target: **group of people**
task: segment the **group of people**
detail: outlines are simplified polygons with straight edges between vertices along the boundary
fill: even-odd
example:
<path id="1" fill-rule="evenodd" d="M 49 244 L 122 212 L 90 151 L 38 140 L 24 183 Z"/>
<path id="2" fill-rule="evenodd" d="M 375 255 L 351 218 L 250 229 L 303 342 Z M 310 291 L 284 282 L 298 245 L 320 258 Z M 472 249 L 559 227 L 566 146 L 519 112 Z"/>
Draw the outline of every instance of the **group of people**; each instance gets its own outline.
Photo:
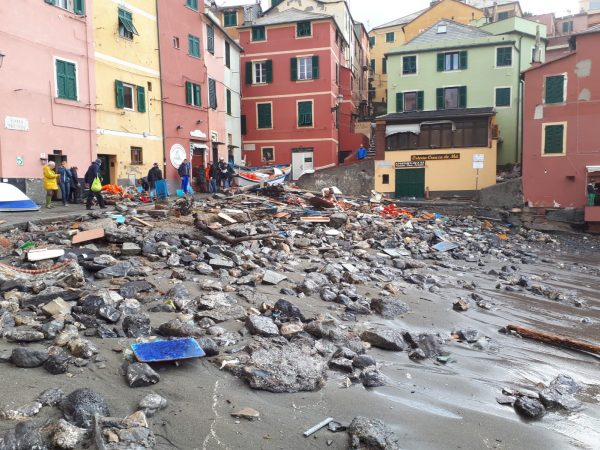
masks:
<path id="1" fill-rule="evenodd" d="M 205 167 L 200 166 L 196 170 L 196 184 L 200 192 L 205 193 L 214 193 L 221 189 L 226 189 L 232 186 L 235 174 L 235 171 L 232 163 L 227 163 L 223 157 L 216 163 L 209 162 Z M 181 189 L 185 194 L 193 192 L 190 183 L 190 179 L 192 172 L 191 165 L 186 158 L 177 170 L 181 180 Z"/>
<path id="2" fill-rule="evenodd" d="M 588 183 L 587 188 L 588 206 L 598 206 L 600 199 L 600 183 L 597 183 L 593 180 Z"/>
<path id="3" fill-rule="evenodd" d="M 60 190 L 62 203 L 66 206 L 67 202 L 72 203 L 79 203 L 81 194 L 81 188 L 80 181 L 78 177 L 78 168 L 74 166 L 68 169 L 66 161 L 62 161 L 60 167 L 56 170 L 56 165 L 54 161 L 49 161 L 44 167 L 43 173 L 44 177 L 44 188 L 46 192 L 46 208 L 52 208 L 52 199 L 55 191 Z"/>

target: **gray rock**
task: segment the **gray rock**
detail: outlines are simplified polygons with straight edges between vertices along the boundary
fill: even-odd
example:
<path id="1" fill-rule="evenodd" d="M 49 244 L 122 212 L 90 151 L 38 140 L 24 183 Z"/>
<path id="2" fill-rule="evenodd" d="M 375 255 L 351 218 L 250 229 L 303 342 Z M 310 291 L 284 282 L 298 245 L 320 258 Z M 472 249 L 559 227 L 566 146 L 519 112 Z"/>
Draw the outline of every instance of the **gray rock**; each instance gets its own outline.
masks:
<path id="1" fill-rule="evenodd" d="M 393 298 L 385 297 L 381 298 L 376 298 L 372 299 L 370 305 L 371 309 L 382 316 L 387 319 L 394 319 L 400 316 L 405 314 L 409 311 L 409 307 L 405 303 Z"/>
<path id="2" fill-rule="evenodd" d="M 4 336 L 5 334 L 15 327 L 15 321 L 13 316 L 10 312 L 6 311 L 4 311 L 0 316 L 0 337 Z"/>
<path id="3" fill-rule="evenodd" d="M 571 376 L 564 375 L 560 375 L 551 382 L 550 386 L 539 393 L 539 397 L 541 401 L 546 408 L 560 408 L 568 410 L 575 410 L 581 408 L 581 403 L 572 396 L 580 390 L 580 387 Z"/>
<path id="4" fill-rule="evenodd" d="M 263 276 L 262 280 L 263 284 L 276 285 L 283 281 L 287 279 L 287 276 L 283 275 L 280 274 L 270 270 L 266 270 Z"/>
<path id="5" fill-rule="evenodd" d="M 56 375 L 66 373 L 68 370 L 68 366 L 72 359 L 73 358 L 64 351 L 61 351 L 57 353 L 50 355 L 44 363 L 44 369 L 51 374 Z"/>
<path id="6" fill-rule="evenodd" d="M 346 214 L 342 213 L 335 213 L 330 216 L 330 220 L 329 225 L 334 228 L 340 228 L 345 225 L 348 221 L 348 217 Z"/>
<path id="7" fill-rule="evenodd" d="M 199 311 L 196 315 L 196 319 L 208 318 L 218 323 L 223 322 L 230 320 L 241 320 L 245 319 L 246 315 L 246 311 L 244 307 L 240 305 L 220 305 L 210 310 Z"/>
<path id="8" fill-rule="evenodd" d="M 48 359 L 49 355 L 46 350 L 37 350 L 25 347 L 21 347 L 13 349 L 11 357 L 11 361 L 15 366 L 23 368 L 33 368 L 41 366 Z"/>
<path id="9" fill-rule="evenodd" d="M 235 264 L 234 263 L 231 259 L 226 258 L 222 257 L 217 257 L 219 258 L 213 258 L 209 260 L 209 264 L 212 268 L 217 269 L 224 268 L 226 269 L 233 268 Z"/>
<path id="10" fill-rule="evenodd" d="M 206 337 L 200 337 L 196 339 L 196 340 L 201 348 L 205 353 L 207 357 L 215 356 L 219 354 L 219 347 L 213 339 Z"/>
<path id="11" fill-rule="evenodd" d="M 141 248 L 138 244 L 130 242 L 123 242 L 121 250 L 121 254 L 124 256 L 134 256 L 138 255 L 142 253 L 142 249 Z"/>
<path id="12" fill-rule="evenodd" d="M 205 333 L 203 329 L 199 327 L 192 323 L 186 322 L 179 319 L 173 319 L 169 321 L 160 325 L 158 330 L 162 336 L 181 337 L 202 337 Z"/>
<path id="13" fill-rule="evenodd" d="M 24 326 L 14 328 L 8 331 L 5 336 L 10 341 L 26 343 L 33 342 L 41 341 L 45 339 L 44 333 Z"/>
<path id="14" fill-rule="evenodd" d="M 457 333 L 460 339 L 461 340 L 470 343 L 476 342 L 480 337 L 480 335 L 479 331 L 472 329 L 462 329 L 457 332 Z"/>
<path id="15" fill-rule="evenodd" d="M 148 364 L 144 363 L 132 363 L 127 367 L 126 376 L 128 383 L 130 387 L 140 387 L 149 386 L 157 383 L 160 381 L 160 377 Z"/>
<path id="16" fill-rule="evenodd" d="M 540 419 L 545 413 L 545 409 L 543 405 L 539 400 L 523 396 L 516 399 L 514 404 L 514 408 L 517 413 L 525 418 L 530 419 Z"/>
<path id="17" fill-rule="evenodd" d="M 54 431 L 52 435 L 51 442 L 56 448 L 63 449 L 75 449 L 83 440 L 87 435 L 87 429 L 77 427 L 62 419 L 61 418 L 54 427 Z"/>
<path id="18" fill-rule="evenodd" d="M 111 266 L 101 270 L 95 274 L 95 277 L 99 279 L 117 278 L 126 276 L 133 271 L 133 265 L 128 261 L 124 261 L 112 266 Z"/>
<path id="19" fill-rule="evenodd" d="M 256 335 L 267 336 L 275 336 L 279 335 L 279 330 L 271 318 L 263 316 L 256 315 L 250 316 L 246 319 L 246 326 L 251 333 Z"/>
<path id="20" fill-rule="evenodd" d="M 371 366 L 376 366 L 376 362 L 375 358 L 369 355 L 358 355 L 353 358 L 352 362 L 354 367 L 362 369 Z"/>
<path id="21" fill-rule="evenodd" d="M 46 446 L 43 442 L 39 430 L 33 421 L 25 421 L 17 423 L 14 429 L 7 432 L 0 436 L 0 449 L 5 450 L 47 450 Z"/>
<path id="22" fill-rule="evenodd" d="M 350 448 L 358 450 L 398 450 L 397 438 L 388 426 L 382 421 L 378 419 L 374 419 L 358 416 L 351 423 L 348 428 L 348 432 L 350 436 Z"/>
<path id="23" fill-rule="evenodd" d="M 127 316 L 123 319 L 122 327 L 127 337 L 134 338 L 150 336 L 152 332 L 150 324 L 150 317 L 145 314 L 135 314 Z"/>
<path id="24" fill-rule="evenodd" d="M 96 315 L 100 318 L 104 319 L 109 322 L 114 323 L 118 322 L 121 316 L 121 312 L 111 306 L 107 305 L 100 307 Z"/>
<path id="25" fill-rule="evenodd" d="M 406 346 L 400 331 L 382 327 L 375 329 L 364 331 L 360 336 L 362 340 L 367 342 L 375 347 L 387 350 L 400 351 L 404 350 Z"/>
<path id="26" fill-rule="evenodd" d="M 385 376 L 376 368 L 371 366 L 363 370 L 360 375 L 360 379 L 363 385 L 368 388 L 384 386 L 386 385 Z"/>
<path id="27" fill-rule="evenodd" d="M 416 333 L 405 332 L 403 335 L 405 342 L 408 343 L 411 348 L 415 350 L 421 350 L 427 359 L 429 358 L 448 355 L 449 353 L 443 349 L 442 344 L 444 343 L 444 339 L 437 335 L 429 333 L 414 334 Z"/>
<path id="28" fill-rule="evenodd" d="M 93 423 L 94 415 L 97 414 L 101 416 L 109 416 L 110 414 L 108 406 L 104 398 L 96 392 L 87 388 L 83 388 L 74 391 L 64 398 L 60 405 L 65 419 L 69 422 L 79 427 L 90 429 Z"/>
<path id="29" fill-rule="evenodd" d="M 344 372 L 352 373 L 353 371 L 353 367 L 352 362 L 350 359 L 344 358 L 334 358 L 329 362 L 329 366 L 331 369 L 338 370 Z"/>
<path id="30" fill-rule="evenodd" d="M 99 353 L 97 347 L 88 340 L 84 339 L 74 339 L 67 344 L 69 351 L 76 357 L 80 358 L 89 359 L 93 356 Z"/>
<path id="31" fill-rule="evenodd" d="M 64 398 L 65 394 L 63 390 L 59 388 L 51 388 L 44 391 L 38 396 L 36 400 L 44 406 L 55 406 L 60 404 Z"/>
<path id="32" fill-rule="evenodd" d="M 138 293 L 151 291 L 154 289 L 154 285 L 145 280 L 139 280 L 135 281 L 128 282 L 122 285 L 119 290 L 120 295 L 125 298 L 135 298 Z"/>
<path id="33" fill-rule="evenodd" d="M 167 400 L 161 396 L 155 393 L 150 393 L 143 398 L 139 403 L 138 409 L 144 412 L 147 417 L 151 417 L 159 410 L 166 408 L 168 404 Z"/>
<path id="34" fill-rule="evenodd" d="M 283 299 L 279 299 L 275 304 L 273 310 L 274 312 L 279 314 L 279 319 L 283 321 L 293 319 L 298 319 L 303 322 L 306 320 L 305 317 L 299 308 L 295 305 L 287 300 Z"/>

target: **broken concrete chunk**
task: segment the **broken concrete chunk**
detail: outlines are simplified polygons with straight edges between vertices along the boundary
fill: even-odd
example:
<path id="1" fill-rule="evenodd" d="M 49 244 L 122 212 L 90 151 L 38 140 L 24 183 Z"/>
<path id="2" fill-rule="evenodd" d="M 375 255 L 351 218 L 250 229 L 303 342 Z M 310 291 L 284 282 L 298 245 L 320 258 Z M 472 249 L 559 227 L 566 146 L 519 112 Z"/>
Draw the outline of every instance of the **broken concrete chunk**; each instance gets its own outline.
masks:
<path id="1" fill-rule="evenodd" d="M 348 432 L 350 435 L 350 448 L 357 450 L 399 450 L 396 437 L 389 427 L 382 421 L 378 419 L 374 419 L 358 416 L 351 423 L 348 428 Z"/>
<path id="2" fill-rule="evenodd" d="M 56 448 L 69 450 L 74 449 L 87 437 L 87 429 L 77 427 L 62 419 L 60 419 L 56 425 L 55 425 L 51 440 L 52 443 Z"/>
<path id="3" fill-rule="evenodd" d="M 43 306 L 42 309 L 47 315 L 51 317 L 58 316 L 63 316 L 67 315 L 71 313 L 71 305 L 59 297 Z"/>
<path id="4" fill-rule="evenodd" d="M 260 413 L 254 409 L 252 408 L 248 408 L 248 407 L 232 413 L 231 414 L 232 417 L 248 419 L 247 420 L 251 421 L 258 420 L 260 417 Z"/>
<path id="5" fill-rule="evenodd" d="M 263 336 L 275 336 L 279 335 L 279 330 L 271 318 L 263 316 L 257 315 L 249 316 L 246 320 L 246 326 L 251 333 Z"/>
<path id="6" fill-rule="evenodd" d="M 265 284 L 274 285 L 276 285 L 283 281 L 287 279 L 287 276 L 283 275 L 280 274 L 270 270 L 266 270 L 263 276 L 262 282 Z"/>
<path id="7" fill-rule="evenodd" d="M 144 363 L 132 363 L 127 367 L 126 376 L 128 383 L 130 387 L 140 387 L 149 386 L 157 383 L 160 381 L 160 377 L 148 364 Z"/>
<path id="8" fill-rule="evenodd" d="M 376 347 L 387 350 L 400 351 L 404 350 L 406 346 L 401 332 L 393 329 L 380 327 L 382 328 L 373 329 L 364 331 L 360 336 L 362 340 L 367 342 Z"/>
<path id="9" fill-rule="evenodd" d="M 122 245 L 121 250 L 121 254 L 124 256 L 134 256 L 138 255 L 142 253 L 142 249 L 141 248 L 138 244 L 130 242 L 124 242 Z"/>

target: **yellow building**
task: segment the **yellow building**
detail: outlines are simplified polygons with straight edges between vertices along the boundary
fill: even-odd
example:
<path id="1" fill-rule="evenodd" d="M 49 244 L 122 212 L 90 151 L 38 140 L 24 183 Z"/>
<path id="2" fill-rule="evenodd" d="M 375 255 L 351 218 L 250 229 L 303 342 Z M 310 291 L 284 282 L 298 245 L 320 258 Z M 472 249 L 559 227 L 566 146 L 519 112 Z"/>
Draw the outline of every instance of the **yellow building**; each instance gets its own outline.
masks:
<path id="1" fill-rule="evenodd" d="M 468 24 L 473 20 L 477 20 L 483 17 L 484 11 L 456 0 L 439 0 L 428 8 L 384 24 L 372 29 L 369 33 L 371 52 L 371 68 L 374 73 L 372 87 L 373 102 L 378 113 L 377 103 L 381 114 L 386 113 L 388 79 L 387 74 L 387 63 L 385 57 L 386 53 L 403 45 L 442 19 L 450 19 L 463 24 Z"/>
<path id="2" fill-rule="evenodd" d="M 125 1 L 93 1 L 96 80 L 96 103 L 97 153 L 102 162 L 104 182 L 128 184 L 130 180 L 145 177 L 153 163 L 157 162 L 162 168 L 164 160 L 161 103 L 159 53 L 156 2 L 145 0 L 129 0 Z"/>

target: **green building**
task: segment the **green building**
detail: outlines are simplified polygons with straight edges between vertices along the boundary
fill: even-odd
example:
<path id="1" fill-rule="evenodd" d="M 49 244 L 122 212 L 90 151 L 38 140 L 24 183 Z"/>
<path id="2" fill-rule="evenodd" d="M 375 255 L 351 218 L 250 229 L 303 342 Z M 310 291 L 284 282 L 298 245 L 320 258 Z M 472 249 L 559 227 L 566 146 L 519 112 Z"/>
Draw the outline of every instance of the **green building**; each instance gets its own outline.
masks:
<path id="1" fill-rule="evenodd" d="M 495 107 L 498 130 L 498 165 L 507 165 L 521 163 L 521 135 L 523 88 L 521 82 L 521 72 L 529 68 L 535 62 L 544 62 L 546 26 L 518 17 L 513 17 L 479 27 L 468 26 L 449 20 L 441 20 L 404 45 L 386 54 L 388 74 L 388 113 Z"/>

